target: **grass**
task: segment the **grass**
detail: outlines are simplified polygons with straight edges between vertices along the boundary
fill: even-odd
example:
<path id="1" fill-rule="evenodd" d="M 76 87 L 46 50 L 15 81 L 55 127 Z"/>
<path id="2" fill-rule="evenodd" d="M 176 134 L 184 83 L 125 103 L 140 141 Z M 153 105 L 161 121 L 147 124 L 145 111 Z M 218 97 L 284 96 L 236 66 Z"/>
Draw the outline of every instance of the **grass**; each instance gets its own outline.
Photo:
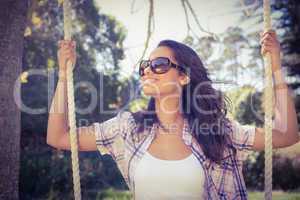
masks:
<path id="1" fill-rule="evenodd" d="M 96 199 L 115 200 L 130 200 L 132 196 L 131 195 L 129 191 L 118 191 L 113 189 L 109 189 L 99 194 L 98 194 Z M 273 200 L 300 200 L 300 192 L 287 192 L 277 191 L 273 191 Z M 248 193 L 249 197 L 249 200 L 264 200 L 264 193 L 262 192 L 249 191 Z"/>
<path id="2" fill-rule="evenodd" d="M 274 191 L 272 194 L 272 199 L 275 200 L 300 200 L 300 192 L 290 192 Z M 264 193 L 262 192 L 249 192 L 249 200 L 263 200 L 264 198 Z"/>

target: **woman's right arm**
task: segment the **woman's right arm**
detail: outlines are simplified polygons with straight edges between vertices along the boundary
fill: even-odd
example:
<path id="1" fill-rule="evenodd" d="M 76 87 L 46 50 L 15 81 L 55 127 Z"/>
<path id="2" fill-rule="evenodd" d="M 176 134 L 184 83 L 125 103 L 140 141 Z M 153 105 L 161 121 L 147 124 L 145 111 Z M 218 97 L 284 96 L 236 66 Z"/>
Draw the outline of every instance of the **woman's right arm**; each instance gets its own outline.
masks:
<path id="1" fill-rule="evenodd" d="M 48 119 L 47 136 L 47 144 L 54 147 L 59 149 L 70 150 L 69 127 L 68 119 L 67 96 L 67 92 L 66 69 L 66 61 L 69 60 L 73 63 L 76 63 L 75 43 L 70 41 L 60 41 L 59 46 L 60 48 L 58 52 L 59 68 L 59 77 L 54 96 L 52 102 L 50 110 Z M 90 126 L 80 127 L 76 129 L 78 136 L 78 147 L 79 151 L 93 151 L 97 150 L 96 146 L 94 129 L 93 125 Z"/>

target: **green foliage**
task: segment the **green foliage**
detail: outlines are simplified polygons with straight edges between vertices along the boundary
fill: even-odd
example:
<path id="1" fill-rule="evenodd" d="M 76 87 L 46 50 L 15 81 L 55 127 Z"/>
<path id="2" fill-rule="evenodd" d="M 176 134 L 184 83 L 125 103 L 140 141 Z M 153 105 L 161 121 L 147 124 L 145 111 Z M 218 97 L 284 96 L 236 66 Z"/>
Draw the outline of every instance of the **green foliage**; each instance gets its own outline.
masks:
<path id="1" fill-rule="evenodd" d="M 222 82 L 231 84 L 235 84 L 241 88 L 237 89 L 227 89 L 226 94 L 232 100 L 232 106 L 229 113 L 229 117 L 234 118 L 242 124 L 251 124 L 257 126 L 262 126 L 264 114 L 262 100 L 263 97 L 261 92 L 248 85 L 263 83 L 263 79 L 262 57 L 260 53 L 259 32 L 262 31 L 262 0 L 255 1 L 256 5 L 251 5 L 250 14 L 242 17 L 239 26 L 244 28 L 230 27 L 223 33 L 219 35 L 219 40 L 214 40 L 208 37 L 200 38 L 187 37 L 185 42 L 195 48 L 201 57 L 210 71 L 212 79 Z M 272 3 L 272 17 L 274 21 L 273 25 L 279 37 L 278 38 L 281 44 L 283 54 L 282 59 L 283 66 L 287 71 L 290 77 L 289 84 L 294 90 L 295 94 L 299 93 L 299 77 L 300 73 L 299 68 L 300 59 L 299 30 L 299 10 L 300 2 L 293 0 L 277 0 Z M 299 171 L 298 166 L 295 169 L 295 164 L 291 164 L 291 160 L 281 163 L 282 158 L 274 157 L 274 185 L 279 189 L 293 189 L 299 187 L 296 170 Z M 245 164 L 244 169 L 245 179 L 247 184 L 250 188 L 263 189 L 264 167 L 263 151 L 259 153 L 254 153 L 250 156 Z M 295 98 L 296 109 L 299 110 L 299 98 L 297 94 Z M 244 83 L 245 79 L 250 79 L 251 83 Z M 254 2 L 245 1 L 244 4 L 250 4 Z M 240 9 L 241 4 L 239 1 L 237 4 Z M 242 55 L 246 55 L 244 60 Z"/>
<path id="2" fill-rule="evenodd" d="M 30 22 L 26 30 L 24 42 L 23 71 L 29 73 L 29 77 L 23 72 L 22 96 L 23 108 L 21 125 L 22 129 L 21 143 L 20 199 L 73 199 L 73 188 L 70 156 L 70 152 L 64 152 L 53 149 L 46 144 L 46 134 L 48 117 L 47 113 L 51 102 L 57 79 L 57 41 L 63 38 L 62 7 L 59 1 L 46 1 L 36 1 L 36 5 L 29 16 Z M 73 38 L 77 44 L 77 61 L 74 73 L 74 85 L 80 82 L 84 82 L 75 90 L 75 103 L 77 108 L 84 108 L 91 102 L 91 95 L 86 83 L 91 84 L 97 91 L 97 104 L 95 109 L 86 114 L 76 113 L 77 126 L 88 125 L 95 121 L 102 121 L 112 116 L 101 114 L 101 102 L 104 110 L 113 110 L 122 105 L 129 95 L 124 94 L 119 98 L 121 90 L 126 90 L 128 86 L 128 81 L 119 80 L 119 61 L 124 57 L 123 42 L 126 36 L 126 30 L 114 17 L 105 15 L 99 12 L 92 1 L 72 1 L 75 17 L 72 24 L 74 29 Z M 80 169 L 83 199 L 95 199 L 98 190 L 110 187 L 121 189 L 128 189 L 116 165 L 109 156 L 101 156 L 93 151 L 88 153 L 80 153 Z M 33 109 L 44 108 L 39 112 L 34 114 L 24 110 L 25 106 Z M 30 75 L 32 71 L 38 69 L 44 75 Z M 48 86 L 52 83 L 52 88 Z M 117 105 L 117 107 L 110 106 Z"/>
<path id="3" fill-rule="evenodd" d="M 264 186 L 264 153 L 262 152 L 253 152 L 248 158 L 244 164 L 243 167 L 243 174 L 247 188 L 249 189 L 258 190 L 263 190 Z"/>
<path id="4" fill-rule="evenodd" d="M 218 39 L 208 36 L 209 37 L 194 38 L 188 35 L 184 40 L 184 42 L 195 49 L 209 71 L 212 79 L 225 85 L 231 87 L 236 85 L 241 86 L 247 85 L 253 81 L 261 81 L 262 77 L 256 75 L 261 73 L 261 68 L 262 58 L 258 50 L 259 38 L 255 35 L 249 34 L 239 27 L 230 27 L 220 34 Z"/>
<path id="5" fill-rule="evenodd" d="M 294 191 L 300 189 L 300 178 L 299 174 L 300 166 L 300 161 L 299 157 L 291 158 L 277 154 L 273 156 L 273 190 Z M 258 190 L 263 191 L 264 187 L 264 152 L 254 152 L 248 159 L 245 163 L 243 168 L 243 172 L 246 184 L 249 189 Z"/>
<path id="6" fill-rule="evenodd" d="M 256 92 L 254 88 L 245 86 L 238 89 L 227 92 L 226 95 L 231 99 L 233 104 L 233 108 L 230 116 L 238 121 L 242 124 L 252 124 L 256 126 L 263 126 L 263 118 L 264 114 L 261 108 L 261 96 L 262 96 L 260 92 Z M 283 190 L 285 191 L 299 189 L 300 187 L 300 178 L 299 174 L 300 166 L 300 162 L 299 157 L 295 156 L 289 158 L 288 155 L 279 154 L 275 153 L 273 159 L 273 188 L 279 190 Z M 252 152 L 249 156 L 245 163 L 244 162 L 243 171 L 244 177 L 246 184 L 249 189 L 258 190 L 264 190 L 264 152 Z"/>
<path id="7" fill-rule="evenodd" d="M 300 160 L 299 156 L 292 159 L 284 156 L 278 155 L 277 154 L 274 158 L 273 174 L 274 174 L 273 178 L 274 188 L 279 188 L 283 190 L 292 190 L 299 189 L 300 187 L 300 177 L 299 173 L 300 167 Z"/>
<path id="8" fill-rule="evenodd" d="M 145 97 L 147 96 L 142 96 L 142 97 L 133 101 L 129 104 L 130 109 L 132 112 L 136 112 L 142 109 L 146 109 L 148 105 L 149 98 Z"/>
<path id="9" fill-rule="evenodd" d="M 129 200 L 133 198 L 131 192 L 129 191 L 117 191 L 112 188 L 110 188 L 106 190 L 97 194 L 96 199 L 99 200 L 108 200 L 112 199 L 125 200 Z"/>
<path id="10" fill-rule="evenodd" d="M 123 42 L 126 36 L 126 29 L 112 16 L 101 14 L 92 1 L 72 1 L 76 19 L 73 24 L 74 32 L 73 38 L 77 43 L 77 50 L 78 56 L 74 76 L 75 83 L 82 81 L 89 81 L 98 90 L 96 108 L 90 114 L 77 114 L 77 126 L 79 120 L 87 120 L 87 125 L 95 121 L 102 121 L 112 116 L 100 114 L 100 101 L 106 110 L 112 110 L 130 101 L 130 110 L 135 111 L 146 106 L 147 100 L 144 96 L 140 100 L 131 101 L 128 95 L 130 86 L 137 84 L 136 79 L 131 82 L 127 80 L 120 80 L 118 70 L 120 69 L 119 62 L 124 56 L 123 47 Z M 233 117 L 243 124 L 250 124 L 261 125 L 262 123 L 258 116 L 262 116 L 261 101 L 261 94 L 252 87 L 237 80 L 247 77 L 257 82 L 261 82 L 262 73 L 260 68 L 262 63 L 259 47 L 258 32 L 244 32 L 241 28 L 231 27 L 220 36 L 220 40 L 211 37 L 197 38 L 187 37 L 185 41 L 197 51 L 209 69 L 213 78 L 226 81 L 243 86 L 241 89 L 228 91 L 226 94 L 230 97 L 234 105 L 230 113 Z M 46 144 L 47 112 L 40 114 L 29 114 L 23 111 L 22 116 L 21 164 L 20 181 L 20 199 L 73 199 L 70 153 L 54 150 Z M 57 72 L 57 41 L 63 38 L 62 8 L 58 1 L 43 0 L 38 2 L 37 6 L 31 13 L 30 22 L 27 28 L 24 44 L 23 71 L 34 69 L 40 69 L 45 72 L 46 76 L 25 76 L 22 86 L 22 100 L 25 105 L 32 108 L 43 108 L 48 109 L 53 93 L 48 96 L 48 81 L 51 73 Z M 80 153 L 80 165 L 83 199 L 129 199 L 130 195 L 127 191 L 125 195 L 108 188 L 115 188 L 121 190 L 126 190 L 127 186 L 115 164 L 109 156 L 101 156 L 97 153 Z M 278 0 L 274 8 L 280 11 L 289 10 L 283 13 L 283 19 L 278 22 L 282 29 L 286 29 L 283 35 L 285 44 L 283 48 L 285 54 L 284 65 L 293 65 L 293 55 L 299 55 L 299 35 L 295 24 L 297 13 L 293 12 L 299 3 L 294 0 L 284 0 L 281 4 Z M 276 157 L 274 165 L 274 185 L 279 188 L 287 189 L 299 187 L 299 178 L 296 174 L 299 170 L 298 165 L 288 161 L 276 163 Z M 244 169 L 246 183 L 250 188 L 263 189 L 263 153 L 253 153 L 246 162 Z M 75 92 L 76 106 L 83 109 L 92 100 L 87 88 L 83 83 Z M 242 63 L 238 57 L 246 51 L 250 58 L 247 63 Z M 296 77 L 300 74 L 297 67 L 292 69 L 290 75 Z M 298 57 L 294 65 L 298 67 Z M 282 178 L 288 170 L 287 176 L 283 179 Z M 292 29 L 288 27 L 294 22 Z M 294 7 L 287 4 L 292 2 Z M 98 92 L 104 90 L 103 94 Z M 296 98 L 297 103 L 300 98 Z"/>
<path id="11" fill-rule="evenodd" d="M 246 100 L 255 90 L 253 87 L 249 86 L 246 86 L 225 92 L 226 96 L 230 99 L 232 104 L 228 113 L 230 118 L 234 118 L 236 119 L 238 117 L 239 113 L 242 108 L 241 104 L 246 101 Z M 247 106 L 246 104 L 245 106 Z"/>
<path id="12" fill-rule="evenodd" d="M 272 199 L 275 200 L 299 200 L 300 198 L 300 193 L 298 192 L 288 192 L 274 191 L 272 195 Z M 263 200 L 264 198 L 264 193 L 262 192 L 249 192 L 249 200 Z"/>

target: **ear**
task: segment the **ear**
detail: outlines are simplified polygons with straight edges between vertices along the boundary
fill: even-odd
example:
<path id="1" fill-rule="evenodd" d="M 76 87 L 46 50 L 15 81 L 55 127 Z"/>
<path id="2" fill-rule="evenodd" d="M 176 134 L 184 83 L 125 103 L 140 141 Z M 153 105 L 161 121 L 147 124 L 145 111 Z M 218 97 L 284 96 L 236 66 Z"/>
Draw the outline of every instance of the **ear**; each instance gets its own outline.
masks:
<path id="1" fill-rule="evenodd" d="M 180 77 L 182 77 L 180 81 L 180 83 L 182 86 L 188 84 L 190 81 L 190 77 L 185 74 Z"/>

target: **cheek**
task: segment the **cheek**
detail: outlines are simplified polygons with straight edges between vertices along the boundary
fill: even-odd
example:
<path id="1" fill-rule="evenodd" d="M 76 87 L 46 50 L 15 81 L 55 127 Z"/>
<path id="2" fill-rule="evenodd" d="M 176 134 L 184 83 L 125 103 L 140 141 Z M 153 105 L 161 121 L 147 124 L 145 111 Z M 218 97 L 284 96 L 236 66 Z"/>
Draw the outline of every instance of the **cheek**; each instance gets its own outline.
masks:
<path id="1" fill-rule="evenodd" d="M 162 80 L 158 82 L 157 81 L 157 85 L 162 91 L 166 90 L 170 91 L 170 90 L 174 91 L 174 90 L 179 88 L 180 86 L 179 82 L 177 80 L 171 79 L 168 80 L 164 79 L 166 80 Z"/>
<path id="2" fill-rule="evenodd" d="M 177 85 L 179 81 L 178 80 L 178 75 L 176 70 L 172 68 L 168 71 L 168 72 L 164 74 L 158 75 L 159 77 L 159 82 L 161 85 L 168 86 L 172 86 Z"/>

